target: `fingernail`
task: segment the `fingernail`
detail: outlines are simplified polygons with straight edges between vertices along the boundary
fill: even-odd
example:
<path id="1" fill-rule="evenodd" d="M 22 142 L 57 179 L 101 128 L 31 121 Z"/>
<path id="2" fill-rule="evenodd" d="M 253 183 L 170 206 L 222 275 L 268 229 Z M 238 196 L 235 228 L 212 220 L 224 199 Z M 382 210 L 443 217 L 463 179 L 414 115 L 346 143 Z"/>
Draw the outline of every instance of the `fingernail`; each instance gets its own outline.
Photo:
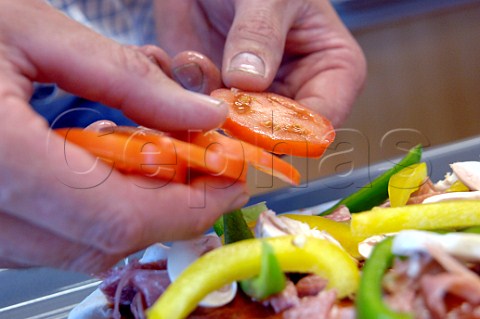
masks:
<path id="1" fill-rule="evenodd" d="M 202 100 L 211 105 L 217 107 L 226 108 L 224 109 L 228 110 L 226 103 L 222 100 L 215 98 L 205 94 L 199 93 L 194 93 L 197 97 L 197 98 Z"/>
<path id="2" fill-rule="evenodd" d="M 174 79 L 184 87 L 185 89 L 196 92 L 201 92 L 204 84 L 204 75 L 202 70 L 197 63 L 188 63 L 175 68 L 172 71 Z"/>
<path id="3" fill-rule="evenodd" d="M 265 75 L 265 64 L 263 60 L 258 56 L 252 53 L 248 52 L 242 52 L 233 57 L 230 62 L 228 70 L 231 71 L 239 71 L 248 73 L 264 77 Z"/>
<path id="4" fill-rule="evenodd" d="M 113 122 L 109 120 L 100 120 L 89 124 L 86 128 L 85 126 L 85 130 L 95 131 L 96 132 L 112 131 L 114 127 L 118 126 Z"/>

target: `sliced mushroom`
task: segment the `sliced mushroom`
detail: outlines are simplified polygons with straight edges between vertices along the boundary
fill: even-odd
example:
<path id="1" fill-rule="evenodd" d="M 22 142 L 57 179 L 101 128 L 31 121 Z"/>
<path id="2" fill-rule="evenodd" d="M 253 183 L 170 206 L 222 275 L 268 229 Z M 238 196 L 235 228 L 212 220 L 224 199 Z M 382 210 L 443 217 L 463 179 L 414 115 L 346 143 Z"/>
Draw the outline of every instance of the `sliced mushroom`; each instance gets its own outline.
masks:
<path id="1" fill-rule="evenodd" d="M 455 192 L 443 193 L 438 195 L 434 195 L 423 200 L 423 204 L 439 202 L 443 201 L 456 200 L 479 200 L 480 198 L 480 191 L 473 191 L 471 192 Z"/>
<path id="2" fill-rule="evenodd" d="M 358 244 L 358 251 L 360 255 L 366 259 L 368 259 L 370 256 L 376 244 L 377 244 L 387 237 L 387 235 L 376 235 L 371 237 L 370 237 L 362 241 Z"/>
<path id="3" fill-rule="evenodd" d="M 156 243 L 148 247 L 145 251 L 142 257 L 139 261 L 139 262 L 144 264 L 152 262 L 154 262 L 162 260 L 166 260 L 168 255 L 169 247 L 160 243 Z"/>
<path id="4" fill-rule="evenodd" d="M 88 318 L 103 319 L 107 319 L 112 318 L 113 309 L 110 303 L 106 297 L 100 289 L 96 289 L 88 296 L 81 302 L 73 308 L 68 315 L 68 319 L 81 319 Z"/>
<path id="5" fill-rule="evenodd" d="M 439 181 L 436 183 L 434 185 L 435 190 L 442 192 L 448 190 L 457 180 L 458 182 L 458 178 L 455 173 L 448 172 L 444 177 L 444 179 Z"/>
<path id="6" fill-rule="evenodd" d="M 480 162 L 476 161 L 467 161 L 465 162 L 457 162 L 450 165 L 453 171 L 458 178 L 471 190 L 476 190 L 476 191 L 480 190 Z"/>
<path id="7" fill-rule="evenodd" d="M 480 235 L 469 233 L 458 233 L 454 232 L 445 234 L 439 234 L 427 231 L 409 230 L 405 230 L 398 233 L 395 237 L 392 247 L 392 251 L 394 254 L 407 256 L 420 252 L 428 253 L 428 248 L 431 244 L 437 246 L 444 250 L 451 255 L 464 260 L 480 262 Z"/>
<path id="8" fill-rule="evenodd" d="M 302 235 L 325 239 L 341 247 L 341 244 L 336 239 L 326 232 L 310 228 L 309 224 L 283 216 L 277 216 L 272 210 L 268 210 L 260 214 L 255 229 L 255 237 L 260 238 L 274 237 L 288 235 Z"/>
<path id="9" fill-rule="evenodd" d="M 169 277 L 172 282 L 192 263 L 202 255 L 222 245 L 220 238 L 215 235 L 204 235 L 206 236 L 191 240 L 174 242 L 171 247 L 168 253 L 167 266 L 167 270 Z M 199 303 L 200 306 L 209 307 L 220 307 L 230 302 L 235 297 L 237 290 L 237 282 L 232 282 L 231 284 L 209 294 Z"/>

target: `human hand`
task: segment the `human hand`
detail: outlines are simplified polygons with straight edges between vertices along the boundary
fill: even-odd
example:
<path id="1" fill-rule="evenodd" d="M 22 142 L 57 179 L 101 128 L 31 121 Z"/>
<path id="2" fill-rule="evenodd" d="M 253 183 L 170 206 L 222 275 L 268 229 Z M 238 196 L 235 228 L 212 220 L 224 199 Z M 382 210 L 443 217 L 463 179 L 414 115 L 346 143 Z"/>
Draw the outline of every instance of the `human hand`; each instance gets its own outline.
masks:
<path id="1" fill-rule="evenodd" d="M 346 118 L 355 99 L 362 87 L 366 72 L 365 61 L 362 51 L 339 19 L 328 0 L 267 0 L 263 1 L 251 0 L 226 1 L 222 0 L 209 0 L 187 1 L 165 0 L 155 2 L 157 29 L 160 46 L 172 55 L 184 50 L 196 50 L 210 57 L 222 70 L 222 77 L 226 86 L 255 91 L 270 90 L 293 98 L 330 119 L 335 126 L 339 126 Z"/>
<path id="2" fill-rule="evenodd" d="M 164 61 L 165 54 L 153 46 L 136 50 L 122 46 L 102 37 L 74 22 L 42 1 L 12 0 L 0 0 L 0 154 L 0 267 L 49 266 L 84 272 L 93 272 L 105 269 L 123 257 L 154 242 L 191 237 L 202 233 L 223 213 L 243 205 L 247 199 L 245 185 L 239 183 L 223 188 L 218 187 L 224 180 L 211 177 L 200 177 L 188 185 L 170 183 L 160 186 L 155 181 L 137 176 L 125 176 L 78 148 L 70 145 L 65 151 L 63 140 L 51 131 L 44 119 L 34 112 L 28 103 L 32 90 L 32 81 L 57 83 L 60 87 L 74 94 L 120 108 L 123 112 L 142 125 L 168 130 L 205 129 L 216 127 L 223 121 L 227 113 L 226 106 L 206 96 L 184 90 L 167 76 L 152 60 Z"/>

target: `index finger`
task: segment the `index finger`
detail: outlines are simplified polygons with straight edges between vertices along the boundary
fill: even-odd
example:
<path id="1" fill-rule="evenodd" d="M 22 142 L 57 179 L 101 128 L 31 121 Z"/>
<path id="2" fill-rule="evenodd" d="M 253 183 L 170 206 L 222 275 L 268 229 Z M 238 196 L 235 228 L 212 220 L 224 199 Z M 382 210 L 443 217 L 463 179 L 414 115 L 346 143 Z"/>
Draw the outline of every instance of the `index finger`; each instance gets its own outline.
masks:
<path id="1" fill-rule="evenodd" d="M 219 101 L 205 95 L 186 91 L 160 71 L 159 67 L 139 51 L 123 46 L 96 33 L 68 18 L 45 3 L 37 2 L 9 1 L 7 5 L 1 5 L 4 32 L 6 43 L 22 53 L 17 59 L 20 72 L 31 80 L 42 82 L 54 82 L 67 91 L 79 96 L 121 109 L 130 118 L 143 125 L 170 130 L 183 130 L 191 128 L 206 129 L 217 127 L 223 122 L 227 113 L 227 107 Z M 19 25 L 15 19 L 15 12 L 22 12 L 23 23 Z"/>
<path id="2" fill-rule="evenodd" d="M 125 255 L 155 242 L 182 239 L 198 235 L 209 228 L 221 214 L 242 206 L 248 199 L 244 183 L 236 183 L 223 188 L 218 186 L 220 179 L 209 177 L 201 177 L 195 180 L 189 185 L 173 183 L 159 184 L 150 179 L 122 174 L 73 145 L 66 149 L 63 141 L 58 135 L 53 133 L 49 136 L 45 123 L 35 120 L 33 114 L 21 109 L 29 107 L 18 105 L 12 109 L 11 119 L 28 124 L 25 130 L 20 131 L 10 125 L 1 126 L 0 131 L 6 138 L 0 148 L 8 151 L 8 156 L 2 162 L 0 169 L 0 176 L 13 176 L 14 178 L 0 180 L 2 195 L 0 202 L 2 210 L 33 225 L 38 226 L 73 242 L 79 242 L 110 254 Z M 5 106 L 13 102 L 4 102 Z"/>

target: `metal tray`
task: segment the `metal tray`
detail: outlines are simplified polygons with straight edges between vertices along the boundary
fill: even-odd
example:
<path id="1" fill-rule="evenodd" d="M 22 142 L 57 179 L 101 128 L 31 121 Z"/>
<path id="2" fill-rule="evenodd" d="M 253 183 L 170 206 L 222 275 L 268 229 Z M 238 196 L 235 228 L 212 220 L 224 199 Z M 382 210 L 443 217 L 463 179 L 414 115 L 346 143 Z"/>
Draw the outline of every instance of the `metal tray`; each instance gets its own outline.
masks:
<path id="1" fill-rule="evenodd" d="M 99 281 L 85 275 L 46 268 L 23 270 L 0 270 L 0 319 L 61 319 L 66 318 L 70 310 L 98 286 Z M 253 198 L 250 203 L 266 201 L 268 206 L 276 212 L 281 213 L 307 208 L 315 209 L 319 205 L 342 197 L 369 183 L 373 178 L 392 166 L 399 159 L 394 159 L 352 171 L 348 176 L 332 176 L 309 183 L 308 187 L 299 187 L 280 190 Z M 475 160 L 480 160 L 480 136 L 450 144 L 424 150 L 423 160 L 427 162 L 432 180 L 440 180 L 449 169 L 449 164 L 456 161 Z"/>

